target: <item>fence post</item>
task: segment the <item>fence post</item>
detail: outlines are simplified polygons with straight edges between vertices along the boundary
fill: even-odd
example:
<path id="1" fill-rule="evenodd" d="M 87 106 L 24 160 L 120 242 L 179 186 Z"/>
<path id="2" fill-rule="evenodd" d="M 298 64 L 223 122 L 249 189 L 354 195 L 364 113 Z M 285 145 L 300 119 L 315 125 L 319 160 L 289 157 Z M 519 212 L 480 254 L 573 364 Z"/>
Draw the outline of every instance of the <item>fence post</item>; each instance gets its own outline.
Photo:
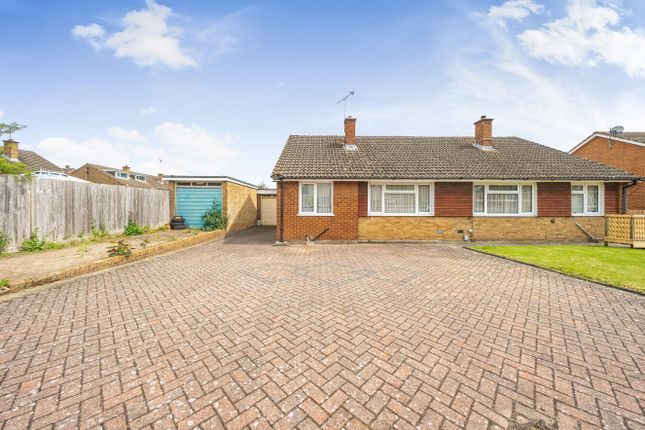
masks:
<path id="1" fill-rule="evenodd" d="M 630 216 L 630 239 L 633 240 L 634 238 L 634 215 Z"/>
<path id="2" fill-rule="evenodd" d="M 604 232 L 605 238 L 608 234 L 609 228 L 609 216 L 606 215 L 605 218 L 605 234 Z"/>

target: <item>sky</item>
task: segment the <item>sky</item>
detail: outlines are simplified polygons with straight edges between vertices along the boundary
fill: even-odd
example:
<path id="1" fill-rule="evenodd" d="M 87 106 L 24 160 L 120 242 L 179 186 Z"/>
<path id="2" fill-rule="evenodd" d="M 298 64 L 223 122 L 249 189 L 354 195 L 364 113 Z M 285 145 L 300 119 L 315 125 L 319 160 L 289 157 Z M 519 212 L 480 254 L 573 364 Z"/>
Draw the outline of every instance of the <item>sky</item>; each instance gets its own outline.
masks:
<path id="1" fill-rule="evenodd" d="M 344 109 L 337 101 L 354 89 L 346 113 L 357 118 L 357 135 L 474 135 L 473 122 L 482 115 L 494 118 L 493 135 L 514 135 L 567 151 L 594 131 L 621 125 L 628 131 L 645 131 L 645 0 L 616 0 L 400 1 L 272 0 L 252 1 L 118 0 L 70 1 L 0 0 L 0 84 L 0 122 L 16 121 L 29 126 L 14 136 L 23 149 L 34 150 L 57 164 L 77 167 L 87 162 L 119 167 L 128 164 L 137 172 L 188 175 L 227 175 L 254 183 L 271 183 L 270 173 L 289 134 L 342 134 Z"/>

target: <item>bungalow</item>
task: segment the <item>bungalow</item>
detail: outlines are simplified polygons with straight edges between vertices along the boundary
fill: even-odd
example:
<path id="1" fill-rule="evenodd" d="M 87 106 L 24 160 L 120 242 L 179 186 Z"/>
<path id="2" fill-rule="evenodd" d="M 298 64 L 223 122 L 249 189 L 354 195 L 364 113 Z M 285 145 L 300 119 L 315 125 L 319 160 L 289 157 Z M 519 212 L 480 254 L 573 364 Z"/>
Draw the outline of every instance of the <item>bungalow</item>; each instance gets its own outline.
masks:
<path id="1" fill-rule="evenodd" d="M 596 161 L 645 177 L 645 132 L 622 132 L 622 128 L 616 127 L 611 132 L 597 131 L 593 133 L 572 149 L 570 153 L 574 155 Z M 645 183 L 639 183 L 624 190 L 628 193 L 621 203 L 624 212 L 637 213 L 645 213 Z"/>
<path id="2" fill-rule="evenodd" d="M 63 172 L 63 169 L 36 153 L 28 150 L 19 149 L 19 142 L 10 139 L 4 141 L 2 155 L 10 161 L 13 162 L 18 162 L 24 164 L 31 172 Z"/>
<path id="3" fill-rule="evenodd" d="M 593 161 L 581 158 L 517 137 L 493 137 L 492 119 L 482 116 L 475 124 L 475 136 L 453 137 L 355 136 L 356 119 L 349 117 L 344 120 L 345 136 L 290 136 L 273 170 L 272 177 L 278 184 L 277 221 L 277 238 L 291 241 L 318 237 L 322 240 L 363 241 L 406 240 L 529 240 L 570 241 L 585 240 L 583 229 L 595 236 L 604 234 L 604 214 L 618 213 L 620 187 L 640 178 L 636 175 Z"/>
<path id="4" fill-rule="evenodd" d="M 75 177 L 95 183 L 102 184 L 127 186 L 137 188 L 168 190 L 167 186 L 163 182 L 163 175 L 150 175 L 132 171 L 130 167 L 126 165 L 121 168 L 117 168 L 88 163 L 74 170 L 69 174 Z"/>

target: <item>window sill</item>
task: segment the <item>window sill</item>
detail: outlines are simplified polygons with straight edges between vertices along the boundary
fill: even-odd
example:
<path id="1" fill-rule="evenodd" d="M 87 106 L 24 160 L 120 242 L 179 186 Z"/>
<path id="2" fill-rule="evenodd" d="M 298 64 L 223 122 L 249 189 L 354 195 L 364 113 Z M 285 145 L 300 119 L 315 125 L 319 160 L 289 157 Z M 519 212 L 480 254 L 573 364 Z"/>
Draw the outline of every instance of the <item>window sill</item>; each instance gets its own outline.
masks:
<path id="1" fill-rule="evenodd" d="M 602 213 L 575 213 L 577 214 L 573 214 L 570 216 L 577 217 L 601 217 L 605 215 Z"/>
<path id="2" fill-rule="evenodd" d="M 328 214 L 310 213 L 298 213 L 297 216 L 310 217 L 332 217 L 336 215 L 332 213 Z"/>
<path id="3" fill-rule="evenodd" d="M 399 214 L 387 213 L 368 213 L 369 218 L 370 217 L 432 217 L 435 215 L 431 213 L 421 213 L 413 214 L 405 213 Z"/>
<path id="4" fill-rule="evenodd" d="M 505 217 L 520 218 L 534 218 L 538 216 L 535 214 L 477 214 L 473 213 L 472 217 L 494 217 L 501 218 L 499 217 L 507 218 Z"/>

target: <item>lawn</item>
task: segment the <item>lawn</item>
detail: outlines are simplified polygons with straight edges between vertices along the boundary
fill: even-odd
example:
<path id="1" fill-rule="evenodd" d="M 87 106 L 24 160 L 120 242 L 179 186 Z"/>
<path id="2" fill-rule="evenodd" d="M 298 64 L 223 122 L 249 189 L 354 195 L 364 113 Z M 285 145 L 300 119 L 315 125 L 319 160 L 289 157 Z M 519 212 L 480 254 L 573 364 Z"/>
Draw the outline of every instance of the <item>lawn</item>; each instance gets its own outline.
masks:
<path id="1" fill-rule="evenodd" d="M 645 292 L 645 250 L 625 248 L 590 246 L 556 245 L 552 246 L 474 246 L 473 249 L 546 268 L 619 287 Z"/>

